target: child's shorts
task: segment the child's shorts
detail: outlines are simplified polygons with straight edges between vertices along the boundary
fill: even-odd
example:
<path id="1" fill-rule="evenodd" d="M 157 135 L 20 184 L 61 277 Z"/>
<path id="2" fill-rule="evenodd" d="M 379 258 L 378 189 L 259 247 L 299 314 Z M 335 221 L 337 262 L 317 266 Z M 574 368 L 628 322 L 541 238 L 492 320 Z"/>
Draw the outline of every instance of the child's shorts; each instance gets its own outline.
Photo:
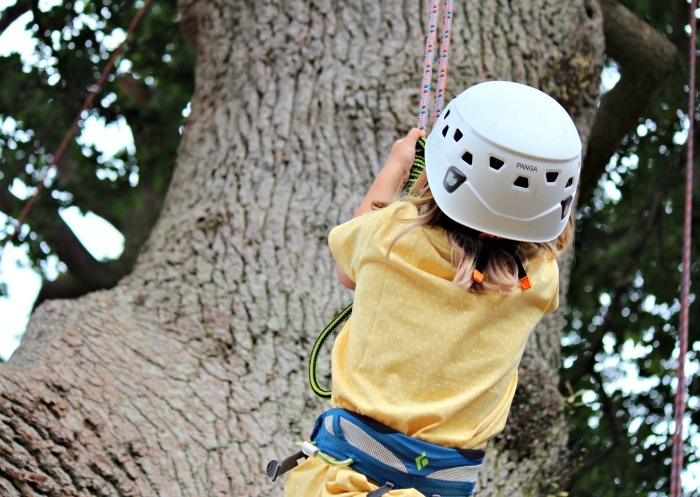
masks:
<path id="1" fill-rule="evenodd" d="M 284 487 L 285 497 L 330 497 L 334 496 L 353 497 L 365 496 L 370 492 L 376 490 L 379 486 L 363 475 L 346 466 L 333 467 L 316 458 L 309 458 L 290 472 L 287 477 Z M 414 489 L 394 489 L 385 494 L 386 497 L 425 497 L 422 493 Z"/>

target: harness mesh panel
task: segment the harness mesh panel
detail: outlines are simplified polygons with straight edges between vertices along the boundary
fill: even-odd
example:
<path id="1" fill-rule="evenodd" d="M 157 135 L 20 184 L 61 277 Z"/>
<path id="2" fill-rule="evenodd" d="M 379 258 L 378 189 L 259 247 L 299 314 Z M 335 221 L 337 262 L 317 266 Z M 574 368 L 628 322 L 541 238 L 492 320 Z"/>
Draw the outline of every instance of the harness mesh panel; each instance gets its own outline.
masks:
<path id="1" fill-rule="evenodd" d="M 333 427 L 333 418 L 334 416 L 330 415 L 332 416 L 327 416 L 324 421 L 324 425 L 326 430 L 332 435 L 335 436 L 334 430 Z"/>
<path id="2" fill-rule="evenodd" d="M 376 459 L 393 468 L 407 474 L 406 468 L 397 457 L 380 443 L 360 429 L 352 422 L 341 417 L 340 420 L 340 427 L 346 439 L 350 444 Z"/>
<path id="3" fill-rule="evenodd" d="M 481 465 L 476 466 L 461 466 L 437 471 L 426 476 L 428 478 L 452 481 L 473 483 L 477 481 L 477 478 Z"/>

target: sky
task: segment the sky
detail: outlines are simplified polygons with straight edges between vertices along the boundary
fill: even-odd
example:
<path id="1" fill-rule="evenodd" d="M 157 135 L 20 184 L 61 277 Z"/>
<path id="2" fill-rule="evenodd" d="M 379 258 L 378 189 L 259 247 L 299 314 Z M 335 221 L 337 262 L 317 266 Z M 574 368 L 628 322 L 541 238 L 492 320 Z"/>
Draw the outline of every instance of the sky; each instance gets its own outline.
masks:
<path id="1" fill-rule="evenodd" d="M 30 311 L 40 286 L 40 277 L 29 265 L 24 250 L 8 245 L 4 249 L 0 247 L 0 272 L 7 283 L 7 292 L 10 298 L 0 298 L 0 357 L 7 360 L 19 344 L 19 337 L 26 327 Z M 123 236 L 107 222 L 91 213 L 83 215 L 76 207 L 61 210 L 61 215 L 94 257 L 101 259 L 117 258 L 123 249 Z M 93 144 L 108 158 L 125 148 L 133 150 L 133 137 L 129 128 L 125 123 L 119 122 L 107 127 L 100 121 L 92 117 L 87 120 L 79 139 L 80 143 Z M 26 63 L 31 63 L 33 59 L 32 52 L 34 45 L 31 35 L 23 29 L 32 16 L 29 12 L 10 26 L 0 37 L 0 57 L 17 51 Z M 21 184 L 13 184 L 13 193 L 21 197 L 26 195 Z M 43 0 L 39 2 L 41 10 L 60 2 Z M 15 0 L 0 0 L 0 10 L 15 3 Z M 57 261 L 53 266 L 48 268 L 49 274 L 58 274 Z M 6 217 L 0 213 L 0 227 L 5 225 Z M 7 119 L 4 123 L 0 118 L 0 126 L 13 126 Z M 115 47 L 120 41 L 118 33 L 112 43 Z"/>

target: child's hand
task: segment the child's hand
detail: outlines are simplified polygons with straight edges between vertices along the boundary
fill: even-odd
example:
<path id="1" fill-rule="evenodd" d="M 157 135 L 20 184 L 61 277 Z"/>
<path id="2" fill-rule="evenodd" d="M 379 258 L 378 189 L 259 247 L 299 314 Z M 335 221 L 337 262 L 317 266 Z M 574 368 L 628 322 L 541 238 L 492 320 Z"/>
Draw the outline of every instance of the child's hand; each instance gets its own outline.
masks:
<path id="1" fill-rule="evenodd" d="M 384 167 L 394 169 L 400 176 L 402 186 L 408 180 L 409 174 L 415 158 L 415 149 L 417 140 L 422 136 L 425 136 L 425 133 L 417 128 L 412 128 L 404 138 L 398 140 L 393 144 L 390 155 Z"/>
<path id="2" fill-rule="evenodd" d="M 389 157 L 355 213 L 355 217 L 359 216 L 371 211 L 374 203 L 388 204 L 397 199 L 409 177 L 411 168 L 415 157 L 415 150 L 417 139 L 425 134 L 415 127 L 403 138 L 394 143 Z"/>

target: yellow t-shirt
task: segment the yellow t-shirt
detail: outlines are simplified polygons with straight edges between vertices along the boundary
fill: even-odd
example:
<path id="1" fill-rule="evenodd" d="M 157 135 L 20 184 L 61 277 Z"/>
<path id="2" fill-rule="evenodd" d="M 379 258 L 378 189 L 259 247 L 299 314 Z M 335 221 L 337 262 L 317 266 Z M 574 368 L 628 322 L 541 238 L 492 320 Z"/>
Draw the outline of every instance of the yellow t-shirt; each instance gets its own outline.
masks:
<path id="1" fill-rule="evenodd" d="M 333 405 L 360 413 L 412 437 L 447 447 L 480 449 L 503 429 L 517 384 L 517 369 L 529 334 L 544 314 L 558 307 L 558 267 L 552 257 L 533 258 L 525 266 L 533 287 L 526 291 L 518 289 L 507 295 L 491 292 L 476 294 L 458 288 L 452 281 L 454 273 L 450 258 L 450 250 L 444 231 L 438 228 L 415 229 L 400 237 L 387 257 L 389 245 L 409 224 L 396 220 L 414 218 L 418 213 L 411 203 L 397 202 L 385 208 L 363 215 L 333 229 L 329 237 L 329 246 L 337 262 L 356 284 L 353 313 L 337 338 L 332 351 Z"/>

